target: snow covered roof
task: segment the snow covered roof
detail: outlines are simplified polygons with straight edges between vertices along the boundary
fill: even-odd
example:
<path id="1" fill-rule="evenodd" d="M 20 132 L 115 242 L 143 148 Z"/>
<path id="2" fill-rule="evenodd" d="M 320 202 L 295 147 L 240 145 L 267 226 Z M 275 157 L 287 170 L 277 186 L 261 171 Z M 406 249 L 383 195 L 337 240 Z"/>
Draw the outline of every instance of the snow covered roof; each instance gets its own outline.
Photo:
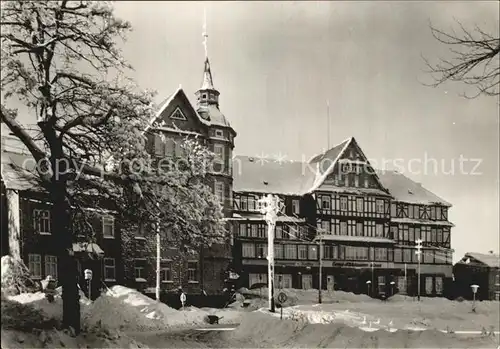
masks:
<path id="1" fill-rule="evenodd" d="M 471 264 L 473 265 L 482 264 L 485 266 L 493 268 L 500 268 L 500 255 L 491 253 L 490 254 L 486 254 L 474 252 L 467 252 L 463 258 L 457 264 Z"/>
<path id="2" fill-rule="evenodd" d="M 2 148 L 1 157 L 1 178 L 4 184 L 7 189 L 22 190 L 43 190 L 40 185 L 36 172 L 36 164 L 34 160 L 30 155 L 17 152 L 5 151 Z"/>
<path id="3" fill-rule="evenodd" d="M 296 161 L 280 161 L 280 159 L 267 159 L 238 155 L 233 158 L 233 187 L 235 192 L 245 192 L 268 193 L 287 195 L 302 195 L 316 191 L 320 187 L 329 191 L 359 194 L 367 194 L 388 195 L 380 189 L 339 187 L 332 185 L 321 185 L 324 181 L 343 151 L 354 138 L 350 138 L 324 153 L 313 158 L 307 163 Z M 375 170 L 382 185 L 396 201 L 418 204 L 438 204 L 450 207 L 450 204 L 425 188 L 420 184 L 397 172 L 385 170 Z M 327 172 L 319 164 L 324 159 L 332 160 Z"/>
<path id="4" fill-rule="evenodd" d="M 379 243 L 384 243 L 395 244 L 395 241 L 387 238 L 377 237 L 352 236 L 342 235 L 337 235 L 326 234 L 322 235 L 322 240 L 334 241 L 355 242 Z M 316 240 L 319 240 L 319 237 L 317 237 Z"/>
<path id="5" fill-rule="evenodd" d="M 209 118 L 208 122 L 209 122 L 211 126 L 218 126 L 231 128 L 231 126 L 228 120 L 227 119 L 218 108 L 217 106 L 211 104 L 207 106 L 202 106 L 201 105 L 197 112 L 203 113 L 207 113 L 207 114 Z"/>
<path id="6" fill-rule="evenodd" d="M 203 90 L 215 90 L 209 61 L 208 57 L 207 56 L 204 65 L 204 69 L 202 85 L 200 89 Z"/>
<path id="7" fill-rule="evenodd" d="M 395 223 L 417 224 L 424 224 L 439 225 L 443 226 L 454 227 L 454 224 L 448 221 L 437 221 L 421 219 L 403 218 L 391 218 L 391 221 Z"/>
<path id="8" fill-rule="evenodd" d="M 242 214 L 234 213 L 232 217 L 228 218 L 225 219 L 227 220 L 238 221 L 246 220 L 259 221 L 263 221 L 264 219 L 263 215 L 261 214 Z M 305 223 L 305 218 L 286 216 L 279 216 L 276 221 L 278 222 L 297 223 Z"/>
<path id="9" fill-rule="evenodd" d="M 237 192 L 245 192 L 266 193 L 301 196 L 312 186 L 316 176 L 316 171 L 310 166 L 301 162 L 282 161 L 245 156 L 235 156 L 233 159 L 233 190 Z"/>
<path id="10" fill-rule="evenodd" d="M 414 181 L 400 173 L 395 171 L 381 170 L 377 170 L 377 173 L 383 185 L 388 189 L 395 199 L 395 200 L 407 203 L 420 204 L 437 204 L 450 207 L 452 205 L 436 195 L 423 187 L 421 184 Z"/>

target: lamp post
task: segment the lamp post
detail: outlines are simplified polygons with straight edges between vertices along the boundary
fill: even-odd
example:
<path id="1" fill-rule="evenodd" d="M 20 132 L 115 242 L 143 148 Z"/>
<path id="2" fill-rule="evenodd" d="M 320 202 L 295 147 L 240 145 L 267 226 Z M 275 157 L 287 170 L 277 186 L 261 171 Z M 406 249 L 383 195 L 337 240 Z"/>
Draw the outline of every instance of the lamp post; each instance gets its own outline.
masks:
<path id="1" fill-rule="evenodd" d="M 419 239 L 415 241 L 416 243 L 416 247 L 417 251 L 415 253 L 417 256 L 418 265 L 417 274 L 417 298 L 419 302 L 420 300 L 420 296 L 421 288 L 420 284 L 421 280 L 420 273 L 420 267 L 422 251 L 421 252 L 422 246 L 422 242 L 424 242 L 420 239 Z"/>
<path id="2" fill-rule="evenodd" d="M 160 215 L 158 212 L 158 218 L 156 228 L 156 291 L 156 299 L 159 303 L 160 299 L 160 272 L 161 250 L 160 246 L 161 242 L 160 237 Z M 159 203 L 157 203 L 157 207 L 159 211 Z"/>
<path id="3" fill-rule="evenodd" d="M 475 312 L 476 310 L 476 305 L 475 307 L 476 299 L 476 294 L 479 287 L 478 285 L 474 284 L 470 286 L 472 290 L 473 294 L 473 298 L 472 311 Z"/>
<path id="4" fill-rule="evenodd" d="M 319 250 L 319 280 L 318 299 L 318 303 L 321 304 L 322 302 L 322 261 L 323 255 L 322 257 L 323 252 L 322 247 L 322 235 L 320 235 L 319 244 L 318 246 Z"/>
<path id="5" fill-rule="evenodd" d="M 369 279 L 367 282 L 366 280 L 367 288 L 367 293 L 370 297 L 370 288 L 371 282 Z"/>
<path id="6" fill-rule="evenodd" d="M 264 198 L 259 200 L 262 206 L 261 208 L 261 212 L 264 216 L 265 220 L 268 225 L 268 257 L 267 255 L 268 263 L 268 286 L 269 308 L 271 312 L 275 312 L 274 293 L 274 235 L 276 222 L 278 214 L 282 208 L 282 203 L 278 197 L 269 194 Z"/>

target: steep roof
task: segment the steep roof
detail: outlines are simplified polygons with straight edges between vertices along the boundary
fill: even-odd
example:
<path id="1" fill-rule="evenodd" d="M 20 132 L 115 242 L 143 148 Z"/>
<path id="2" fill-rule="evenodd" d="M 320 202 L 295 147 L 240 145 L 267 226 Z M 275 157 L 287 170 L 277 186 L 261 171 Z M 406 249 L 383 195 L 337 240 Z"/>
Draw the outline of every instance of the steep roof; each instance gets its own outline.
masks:
<path id="1" fill-rule="evenodd" d="M 477 265 L 477 263 L 473 263 L 476 261 L 488 267 L 495 268 L 500 268 L 500 255 L 496 254 L 486 254 L 474 252 L 467 252 L 460 262 L 457 263 L 462 264 L 468 264 L 472 263 L 473 265 Z M 472 257 L 473 261 L 471 262 L 470 260 Z"/>
<path id="2" fill-rule="evenodd" d="M 344 141 L 325 152 L 312 158 L 309 162 L 292 161 L 282 161 L 270 159 L 260 159 L 247 156 L 236 156 L 233 160 L 233 189 L 238 192 L 249 192 L 270 193 L 288 195 L 302 195 L 313 192 L 320 187 L 339 159 L 342 153 L 351 142 L 355 142 L 354 137 Z M 423 204 L 437 204 L 450 206 L 452 205 L 425 188 L 419 183 L 415 182 L 402 174 L 394 171 L 376 170 L 376 174 L 383 186 L 395 200 L 408 203 Z M 329 163 L 328 169 L 321 168 L 320 163 Z"/>
<path id="3" fill-rule="evenodd" d="M 215 90 L 209 61 L 208 57 L 206 57 L 204 65 L 204 69 L 202 85 L 200 89 L 203 90 Z"/>
<path id="4" fill-rule="evenodd" d="M 382 183 L 389 191 L 397 201 L 416 204 L 438 204 L 450 207 L 452 205 L 422 186 L 421 184 L 414 181 L 402 174 L 395 171 L 381 170 L 376 170 Z"/>
<path id="5" fill-rule="evenodd" d="M 229 122 L 225 116 L 222 113 L 219 108 L 214 105 L 209 105 L 207 106 L 200 106 L 198 110 L 198 112 L 202 112 L 200 113 L 206 112 L 209 118 L 208 122 L 209 122 L 211 126 L 218 126 L 231 128 L 231 126 Z"/>

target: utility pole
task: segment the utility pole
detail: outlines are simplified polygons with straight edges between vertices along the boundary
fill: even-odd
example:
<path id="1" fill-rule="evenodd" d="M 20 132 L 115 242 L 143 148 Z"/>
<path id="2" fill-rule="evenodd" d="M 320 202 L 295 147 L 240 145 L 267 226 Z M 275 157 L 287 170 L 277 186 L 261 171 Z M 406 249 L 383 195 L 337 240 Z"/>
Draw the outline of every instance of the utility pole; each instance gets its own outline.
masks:
<path id="1" fill-rule="evenodd" d="M 269 194 L 264 198 L 259 200 L 262 206 L 261 208 L 261 212 L 264 216 L 265 220 L 268 225 L 268 257 L 267 255 L 268 263 L 268 286 L 269 308 L 270 312 L 275 312 L 274 291 L 274 235 L 276 222 L 278 214 L 282 208 L 282 204 L 279 198 L 270 194 Z"/>
<path id="2" fill-rule="evenodd" d="M 419 302 L 420 300 L 420 288 L 421 290 L 420 283 L 420 278 L 421 280 L 420 273 L 420 265 L 421 261 L 420 261 L 422 253 L 421 248 L 422 250 L 422 242 L 424 242 L 420 239 L 419 239 L 415 241 L 416 243 L 416 247 L 417 251 L 415 253 L 417 256 L 418 265 L 417 274 L 417 289 L 418 287 L 417 294 L 417 298 Z"/>
<path id="3" fill-rule="evenodd" d="M 322 260 L 323 256 L 322 241 L 322 235 L 320 235 L 319 246 L 319 280 L 318 299 L 318 303 L 321 304 L 322 302 Z"/>
<path id="4" fill-rule="evenodd" d="M 161 251 L 160 244 L 161 246 L 160 231 L 160 214 L 158 211 L 158 218 L 156 228 L 156 255 L 156 299 L 159 303 L 160 299 L 160 272 L 161 262 L 160 264 L 161 258 Z M 157 206 L 159 210 L 159 203 L 157 203 Z"/>

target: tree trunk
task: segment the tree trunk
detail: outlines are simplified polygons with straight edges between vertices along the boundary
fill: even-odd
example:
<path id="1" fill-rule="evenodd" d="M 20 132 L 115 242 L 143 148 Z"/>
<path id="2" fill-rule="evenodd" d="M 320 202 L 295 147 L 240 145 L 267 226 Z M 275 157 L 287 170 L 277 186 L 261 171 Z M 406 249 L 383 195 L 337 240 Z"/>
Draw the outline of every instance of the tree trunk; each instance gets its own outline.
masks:
<path id="1" fill-rule="evenodd" d="M 59 260 L 59 279 L 62 286 L 63 312 L 63 325 L 66 329 L 72 327 L 77 335 L 80 331 L 80 310 L 79 295 L 77 283 L 76 263 L 73 250 L 73 239 L 71 209 L 70 202 L 67 193 L 67 183 L 64 180 L 56 182 L 52 190 L 53 204 L 52 220 L 55 234 L 57 234 L 56 243 L 58 244 L 57 249 L 59 252 L 58 260 Z"/>

